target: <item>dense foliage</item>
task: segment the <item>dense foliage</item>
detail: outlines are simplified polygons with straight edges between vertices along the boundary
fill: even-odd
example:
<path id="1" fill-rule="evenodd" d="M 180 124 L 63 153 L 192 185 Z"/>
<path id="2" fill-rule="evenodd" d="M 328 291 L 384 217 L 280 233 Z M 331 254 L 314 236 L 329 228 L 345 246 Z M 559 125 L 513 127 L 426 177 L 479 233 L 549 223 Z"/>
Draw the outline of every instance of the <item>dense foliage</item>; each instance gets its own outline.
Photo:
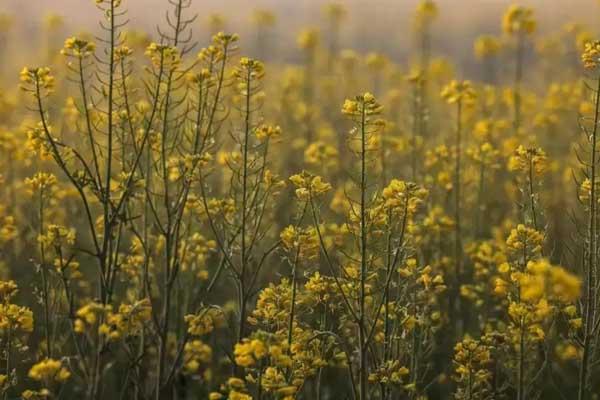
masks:
<path id="1" fill-rule="evenodd" d="M 482 35 L 473 45 L 484 81 L 459 80 L 450 60 L 436 56 L 433 28 L 439 11 L 434 1 L 422 0 L 413 18 L 414 53 L 404 66 L 377 52 L 363 55 L 340 45 L 347 11 L 341 3 L 325 6 L 323 29 L 308 29 L 298 34 L 298 65 L 266 64 L 245 54 L 277 60 L 269 39 L 276 17 L 265 9 L 252 16 L 255 39 L 222 32 L 223 17 L 209 18 L 214 35 L 207 46 L 197 50 L 194 29 L 202 22 L 191 12 L 192 0 L 168 0 L 165 23 L 152 36 L 129 30 L 126 4 L 120 0 L 95 0 L 102 32 L 66 38 L 61 50 L 39 55 L 40 65 L 9 74 L 10 61 L 3 68 L 5 87 L 0 96 L 0 391 L 4 399 L 208 399 L 212 400 L 373 399 L 599 399 L 600 259 L 598 128 L 600 121 L 600 44 L 585 27 L 572 23 L 554 34 L 537 37 L 534 10 L 512 5 L 501 20 L 501 35 Z M 0 18 L 0 52 L 10 60 L 10 16 Z M 60 20 L 53 16 L 45 27 L 52 50 Z"/>

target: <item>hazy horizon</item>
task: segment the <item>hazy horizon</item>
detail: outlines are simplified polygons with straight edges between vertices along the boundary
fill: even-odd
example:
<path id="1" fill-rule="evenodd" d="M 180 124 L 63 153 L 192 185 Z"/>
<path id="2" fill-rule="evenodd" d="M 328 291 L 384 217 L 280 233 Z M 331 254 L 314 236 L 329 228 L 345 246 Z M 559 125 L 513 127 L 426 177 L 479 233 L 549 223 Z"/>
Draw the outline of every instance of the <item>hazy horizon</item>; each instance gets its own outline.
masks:
<path id="1" fill-rule="evenodd" d="M 269 9 L 277 16 L 277 23 L 273 31 L 273 37 L 278 39 L 272 44 L 279 50 L 276 54 L 282 59 L 270 61 L 286 61 L 286 48 L 295 48 L 295 38 L 300 29 L 309 26 L 320 26 L 323 22 L 322 6 L 331 1 L 321 0 L 292 1 L 288 0 L 195 0 L 189 14 L 199 14 L 194 28 L 202 46 L 207 42 L 207 18 L 210 14 L 218 13 L 226 17 L 226 30 L 239 33 L 242 37 L 241 45 L 243 50 L 253 39 L 248 20 L 255 9 Z M 348 17 L 342 32 L 341 46 L 359 50 L 378 50 L 397 60 L 404 60 L 411 51 L 411 18 L 418 0 L 376 0 L 372 1 L 356 0 L 339 1 L 348 8 Z M 461 7 L 456 7 L 456 0 L 438 0 L 441 15 L 434 28 L 434 48 L 438 54 L 452 55 L 461 60 L 472 58 L 472 41 L 480 33 L 500 33 L 500 18 L 505 8 L 515 1 L 507 0 L 459 0 Z M 4 0 L 0 5 L 0 11 L 15 16 L 18 34 L 40 37 L 44 16 L 50 13 L 61 15 L 64 19 L 65 26 L 59 33 L 64 36 L 96 29 L 100 15 L 93 0 L 40 0 L 36 1 Z M 589 0 L 572 0 L 566 8 L 562 0 L 524 0 L 517 3 L 535 8 L 541 33 L 557 29 L 565 23 L 573 20 L 590 25 L 596 20 L 600 20 L 600 2 Z M 129 15 L 131 28 L 141 28 L 152 35 L 156 33 L 155 26 L 164 20 L 164 13 L 170 6 L 167 0 L 124 0 Z"/>
<path id="2" fill-rule="evenodd" d="M 214 13 L 219 13 L 225 16 L 230 27 L 234 29 L 245 24 L 253 11 L 257 9 L 268 9 L 273 11 L 277 17 L 279 24 L 291 28 L 318 23 L 322 16 L 322 6 L 332 1 L 324 0 L 254 0 L 250 1 L 238 0 L 198 0 L 193 2 L 191 13 L 199 13 L 199 23 L 205 23 L 207 19 L 201 17 Z M 98 13 L 93 0 L 39 0 L 35 1 L 11 0 L 3 0 L 0 4 L 0 12 L 13 14 L 21 25 L 32 26 L 39 25 L 46 13 L 54 13 L 64 17 L 66 25 L 73 29 L 82 29 L 98 19 Z M 374 0 L 370 1 L 358 0 L 337 1 L 346 5 L 349 11 L 348 20 L 352 26 L 366 25 L 361 28 L 368 31 L 367 23 L 376 19 L 378 29 L 393 30 L 409 21 L 418 0 Z M 489 26 L 488 29 L 499 30 L 499 20 L 501 13 L 514 0 L 459 0 L 461 7 L 456 7 L 457 0 L 437 0 L 440 10 L 440 26 L 448 23 L 452 24 L 452 31 L 448 34 L 456 35 L 455 31 L 466 19 L 473 25 L 486 24 L 492 18 L 497 22 L 495 26 Z M 600 2 L 592 0 L 571 0 L 568 7 L 564 7 L 564 0 L 524 0 L 516 3 L 535 8 L 541 22 L 540 27 L 570 20 L 576 18 L 585 23 L 592 23 L 595 18 L 600 16 Z M 165 10 L 170 7 L 168 0 L 124 0 L 133 26 L 153 26 L 163 18 Z M 469 10 L 468 14 L 463 10 Z"/>

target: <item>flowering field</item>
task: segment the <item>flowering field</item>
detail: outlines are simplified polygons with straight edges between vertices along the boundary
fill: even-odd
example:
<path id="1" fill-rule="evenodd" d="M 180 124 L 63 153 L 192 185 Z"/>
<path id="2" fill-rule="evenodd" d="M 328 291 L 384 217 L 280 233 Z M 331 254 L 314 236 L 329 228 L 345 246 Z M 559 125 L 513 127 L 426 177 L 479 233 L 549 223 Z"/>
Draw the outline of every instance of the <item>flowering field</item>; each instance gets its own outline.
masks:
<path id="1" fill-rule="evenodd" d="M 163 22 L 152 32 L 143 33 L 130 25 L 127 0 L 88 0 L 96 5 L 99 26 L 65 39 L 63 20 L 54 14 L 40 24 L 45 43 L 17 34 L 15 15 L 0 14 L 0 246 L 0 395 L 3 399 L 400 400 L 453 399 L 468 400 L 599 400 L 600 396 L 600 46 L 594 30 L 576 22 L 539 29 L 534 8 L 510 6 L 493 31 L 461 45 L 472 50 L 473 78 L 462 72 L 463 56 L 444 56 L 437 46 L 441 8 L 432 0 L 420 1 L 405 29 L 406 59 L 380 51 L 379 43 L 361 43 L 372 51 L 357 50 L 345 37 L 351 12 L 342 2 L 325 4 L 315 27 L 303 29 L 281 57 L 276 47 L 277 13 L 266 9 L 250 10 L 246 38 L 227 31 L 227 14 L 198 15 L 192 0 L 163 1 Z M 23 50 L 36 62 L 22 67 Z M 361 29 L 378 29 L 373 20 Z"/>

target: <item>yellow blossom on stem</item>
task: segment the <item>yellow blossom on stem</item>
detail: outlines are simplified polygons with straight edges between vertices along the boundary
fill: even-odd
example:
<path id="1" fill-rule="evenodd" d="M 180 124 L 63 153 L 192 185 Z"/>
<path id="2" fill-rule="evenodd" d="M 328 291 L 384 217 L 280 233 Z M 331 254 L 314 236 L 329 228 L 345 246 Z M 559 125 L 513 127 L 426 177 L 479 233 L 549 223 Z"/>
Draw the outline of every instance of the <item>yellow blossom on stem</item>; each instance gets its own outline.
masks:
<path id="1" fill-rule="evenodd" d="M 28 374 L 29 377 L 34 380 L 46 383 L 51 383 L 55 382 L 60 383 L 67 381 L 72 374 L 63 366 L 61 361 L 52 359 L 45 359 L 32 366 Z"/>
<path id="2" fill-rule="evenodd" d="M 476 95 L 475 91 L 470 81 L 461 81 L 453 80 L 447 85 L 443 88 L 441 94 L 442 98 L 449 104 L 455 104 L 461 102 L 468 105 L 473 103 L 475 99 Z"/>
<path id="3" fill-rule="evenodd" d="M 529 35 L 535 32 L 536 26 L 537 25 L 534 17 L 532 9 L 516 5 L 511 5 L 505 13 L 502 20 L 502 28 L 505 33 L 510 34 L 525 34 Z"/>

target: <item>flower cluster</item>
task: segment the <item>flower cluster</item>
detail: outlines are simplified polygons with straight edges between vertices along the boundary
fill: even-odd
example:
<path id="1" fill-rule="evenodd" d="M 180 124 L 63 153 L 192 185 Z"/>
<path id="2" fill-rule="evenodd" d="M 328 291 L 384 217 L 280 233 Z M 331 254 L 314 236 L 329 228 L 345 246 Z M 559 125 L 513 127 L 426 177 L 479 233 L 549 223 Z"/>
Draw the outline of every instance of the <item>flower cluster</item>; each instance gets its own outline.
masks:
<path id="1" fill-rule="evenodd" d="M 74 37 L 72 37 L 65 40 L 64 47 L 62 51 L 61 49 L 61 54 L 72 57 L 81 58 L 85 58 L 89 57 L 93 55 L 96 49 L 95 43 Z M 124 53 L 121 49 L 120 54 Z"/>
<path id="2" fill-rule="evenodd" d="M 442 98 L 449 104 L 454 104 L 458 103 L 471 104 L 475 100 L 476 94 L 470 81 L 460 81 L 452 80 L 448 85 L 444 87 L 441 93 Z"/>
<path id="3" fill-rule="evenodd" d="M 330 191 L 332 187 L 329 183 L 323 181 L 323 178 L 319 176 L 315 176 L 305 171 L 300 174 L 297 174 L 290 177 L 290 180 L 296 188 L 295 193 L 299 200 L 307 200 L 318 197 Z"/>
<path id="4" fill-rule="evenodd" d="M 537 24 L 533 14 L 534 14 L 532 9 L 516 5 L 512 5 L 506 12 L 503 17 L 502 24 L 503 31 L 508 34 L 525 34 L 529 35 L 535 32 Z"/>

